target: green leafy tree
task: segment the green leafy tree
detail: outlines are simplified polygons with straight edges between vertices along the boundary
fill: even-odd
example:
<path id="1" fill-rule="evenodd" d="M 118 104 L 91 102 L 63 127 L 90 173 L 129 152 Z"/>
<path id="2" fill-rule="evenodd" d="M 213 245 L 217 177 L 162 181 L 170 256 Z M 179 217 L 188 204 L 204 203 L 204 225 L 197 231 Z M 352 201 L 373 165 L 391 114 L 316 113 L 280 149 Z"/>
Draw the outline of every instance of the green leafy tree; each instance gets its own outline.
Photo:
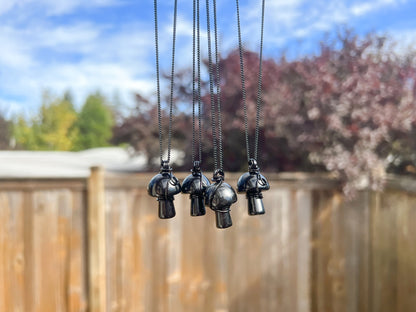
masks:
<path id="1" fill-rule="evenodd" d="M 37 150 L 36 145 L 37 147 L 34 131 L 33 131 L 30 123 L 26 121 L 26 119 L 22 116 L 18 116 L 16 120 L 14 121 L 12 129 L 12 134 L 16 144 L 16 149 L 20 149 Z"/>
<path id="2" fill-rule="evenodd" d="M 49 93 L 44 93 L 43 100 L 38 116 L 27 121 L 21 116 L 17 118 L 13 128 L 13 134 L 17 148 L 21 148 L 31 150 L 69 150 L 73 149 L 74 143 L 78 132 L 75 126 L 75 122 L 77 119 L 77 114 L 71 101 L 70 97 L 56 98 L 51 97 Z"/>
<path id="3" fill-rule="evenodd" d="M 64 97 L 63 99 L 58 99 L 47 104 L 41 106 L 41 119 L 39 125 L 34 129 L 39 128 L 39 141 L 41 149 L 54 150 L 73 150 L 74 142 L 77 136 L 77 131 L 74 125 L 77 118 L 77 114 L 72 104 L 69 99 Z"/>
<path id="4" fill-rule="evenodd" d="M 106 102 L 104 97 L 98 93 L 97 93 L 88 97 L 79 114 L 76 124 L 79 134 L 75 143 L 74 150 L 82 150 L 90 148 L 109 146 L 109 142 L 112 137 L 112 128 L 114 124 L 114 119 L 112 111 Z"/>

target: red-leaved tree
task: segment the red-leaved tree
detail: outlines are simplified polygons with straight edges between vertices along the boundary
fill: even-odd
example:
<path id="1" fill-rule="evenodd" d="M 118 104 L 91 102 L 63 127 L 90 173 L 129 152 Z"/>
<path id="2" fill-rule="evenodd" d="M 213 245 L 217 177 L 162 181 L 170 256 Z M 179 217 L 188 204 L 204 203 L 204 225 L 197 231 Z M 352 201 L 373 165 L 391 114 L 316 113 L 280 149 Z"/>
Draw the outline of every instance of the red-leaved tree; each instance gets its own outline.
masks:
<path id="1" fill-rule="evenodd" d="M 347 32 L 340 38 L 341 48 L 337 49 L 330 45 L 323 45 L 319 56 L 292 62 L 281 62 L 272 86 L 265 95 L 265 114 L 268 127 L 282 133 L 294 149 L 303 149 L 308 152 L 311 163 L 321 164 L 329 171 L 336 172 L 345 183 L 344 191 L 348 193 L 360 187 L 369 187 L 373 189 L 380 189 L 388 169 L 394 170 L 395 162 L 400 163 L 410 157 L 414 157 L 414 152 L 408 153 L 405 146 L 414 146 L 413 134 L 416 120 L 415 81 L 415 64 L 412 55 L 400 55 L 387 45 L 384 39 L 372 35 L 361 40 Z"/>
<path id="2" fill-rule="evenodd" d="M 284 58 L 263 60 L 263 75 L 262 118 L 260 133 L 261 142 L 258 160 L 263 171 L 307 171 L 326 170 L 337 174 L 340 180 L 344 182 L 344 191 L 350 194 L 357 189 L 365 187 L 380 190 L 387 172 L 402 173 L 415 172 L 416 146 L 414 138 L 416 133 L 416 68 L 414 51 L 399 51 L 385 38 L 372 34 L 361 38 L 345 30 L 333 42 L 321 44 L 320 54 L 290 61 Z M 233 51 L 219 62 L 221 74 L 221 95 L 225 158 L 225 169 L 233 171 L 246 170 L 247 160 L 245 151 L 244 124 L 239 61 L 238 51 Z M 256 110 L 258 66 L 259 60 L 257 53 L 245 51 L 244 57 L 250 139 L 253 143 Z M 191 111 L 191 82 L 189 72 L 180 72 L 177 78 L 177 93 L 181 103 L 181 114 L 189 116 Z M 211 159 L 210 108 L 208 82 L 204 81 L 203 99 L 204 103 L 204 159 Z M 190 143 L 190 119 L 181 123 L 183 132 L 179 146 L 189 151 Z M 153 134 L 152 144 L 158 144 Z M 126 127 L 122 124 L 116 132 Z M 141 145 L 130 141 L 135 147 Z M 154 148 L 142 146 L 150 151 Z M 139 113 L 136 118 L 141 118 Z"/>

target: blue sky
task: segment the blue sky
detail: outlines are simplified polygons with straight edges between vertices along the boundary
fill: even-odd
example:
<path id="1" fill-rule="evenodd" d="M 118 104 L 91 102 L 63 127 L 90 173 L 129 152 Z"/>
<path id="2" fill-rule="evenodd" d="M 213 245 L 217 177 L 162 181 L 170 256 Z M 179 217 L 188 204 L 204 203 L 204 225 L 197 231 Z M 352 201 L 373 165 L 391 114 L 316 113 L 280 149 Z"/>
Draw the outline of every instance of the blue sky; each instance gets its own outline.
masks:
<path id="1" fill-rule="evenodd" d="M 0 111 L 10 116 L 18 113 L 33 114 L 40 105 L 42 92 L 47 90 L 56 95 L 62 95 L 65 90 L 71 90 L 77 107 L 81 106 L 87 94 L 100 90 L 111 100 L 116 93 L 124 104 L 132 106 L 134 92 L 152 94 L 155 89 L 153 25 L 153 0 L 0 0 Z M 389 34 L 403 47 L 416 43 L 416 0 L 342 0 L 334 1 L 314 0 L 266 0 L 265 49 L 266 56 L 275 57 L 284 52 L 293 57 L 310 54 L 317 50 L 318 42 L 326 35 L 345 25 L 362 34 L 372 31 Z M 178 67 L 191 66 L 192 0 L 178 0 Z M 225 53 L 236 46 L 235 2 L 230 0 L 217 0 L 221 38 L 221 51 Z M 240 0 L 242 17 L 243 40 L 248 47 L 257 50 L 259 28 L 260 0 Z M 161 52 L 162 66 L 167 70 L 169 65 L 173 0 L 159 0 Z"/>

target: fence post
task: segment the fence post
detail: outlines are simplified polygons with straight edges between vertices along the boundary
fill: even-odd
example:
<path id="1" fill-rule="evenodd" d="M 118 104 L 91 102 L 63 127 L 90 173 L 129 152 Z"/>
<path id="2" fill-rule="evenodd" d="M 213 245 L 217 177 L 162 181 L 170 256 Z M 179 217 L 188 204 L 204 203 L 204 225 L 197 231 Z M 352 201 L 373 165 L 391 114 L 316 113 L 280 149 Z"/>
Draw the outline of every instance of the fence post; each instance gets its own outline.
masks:
<path id="1" fill-rule="evenodd" d="M 106 236 L 105 223 L 105 199 L 104 176 L 104 171 L 102 167 L 92 167 L 90 177 L 88 181 L 88 219 L 87 223 L 88 231 L 88 282 L 89 304 L 89 312 L 106 312 L 106 244 L 105 240 Z"/>

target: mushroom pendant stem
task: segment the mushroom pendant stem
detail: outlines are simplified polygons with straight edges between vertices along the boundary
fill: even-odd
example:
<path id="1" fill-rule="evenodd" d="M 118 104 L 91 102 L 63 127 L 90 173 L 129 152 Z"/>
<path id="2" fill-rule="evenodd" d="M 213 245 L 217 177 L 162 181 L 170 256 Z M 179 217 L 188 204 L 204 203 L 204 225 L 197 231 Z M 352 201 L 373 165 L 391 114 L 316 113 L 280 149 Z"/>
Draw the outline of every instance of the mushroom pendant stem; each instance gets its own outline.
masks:
<path id="1" fill-rule="evenodd" d="M 230 206 L 237 201 L 237 195 L 234 189 L 228 184 L 224 182 L 224 173 L 220 170 L 216 170 L 214 174 L 213 181 L 214 183 L 207 187 L 205 194 L 205 204 L 211 208 L 216 214 L 216 224 L 217 228 L 224 229 L 232 226 L 232 221 L 230 213 Z"/>
<path id="2" fill-rule="evenodd" d="M 204 203 L 204 196 L 206 188 L 210 185 L 210 181 L 206 176 L 202 174 L 199 161 L 195 161 L 191 174 L 184 179 L 182 186 L 182 193 L 190 194 L 191 204 L 191 208 L 190 212 L 191 216 L 201 216 L 206 214 L 206 211 Z"/>
<path id="3" fill-rule="evenodd" d="M 149 195 L 153 197 L 157 197 L 159 204 L 159 218 L 163 219 L 167 219 L 172 218 L 176 215 L 175 209 L 173 201 L 175 195 L 181 192 L 181 186 L 179 181 L 172 173 L 172 169 L 167 161 L 163 161 L 161 166 L 160 173 L 154 176 L 149 183 L 147 189 Z"/>
<path id="4" fill-rule="evenodd" d="M 249 163 L 249 172 L 243 174 L 239 179 L 237 185 L 237 191 L 240 193 L 246 193 L 246 197 L 248 201 L 248 215 L 260 215 L 265 213 L 265 211 L 262 199 L 263 197 L 262 191 L 269 190 L 270 186 L 266 178 L 261 174 L 258 166 L 256 160 L 250 158 Z"/>

